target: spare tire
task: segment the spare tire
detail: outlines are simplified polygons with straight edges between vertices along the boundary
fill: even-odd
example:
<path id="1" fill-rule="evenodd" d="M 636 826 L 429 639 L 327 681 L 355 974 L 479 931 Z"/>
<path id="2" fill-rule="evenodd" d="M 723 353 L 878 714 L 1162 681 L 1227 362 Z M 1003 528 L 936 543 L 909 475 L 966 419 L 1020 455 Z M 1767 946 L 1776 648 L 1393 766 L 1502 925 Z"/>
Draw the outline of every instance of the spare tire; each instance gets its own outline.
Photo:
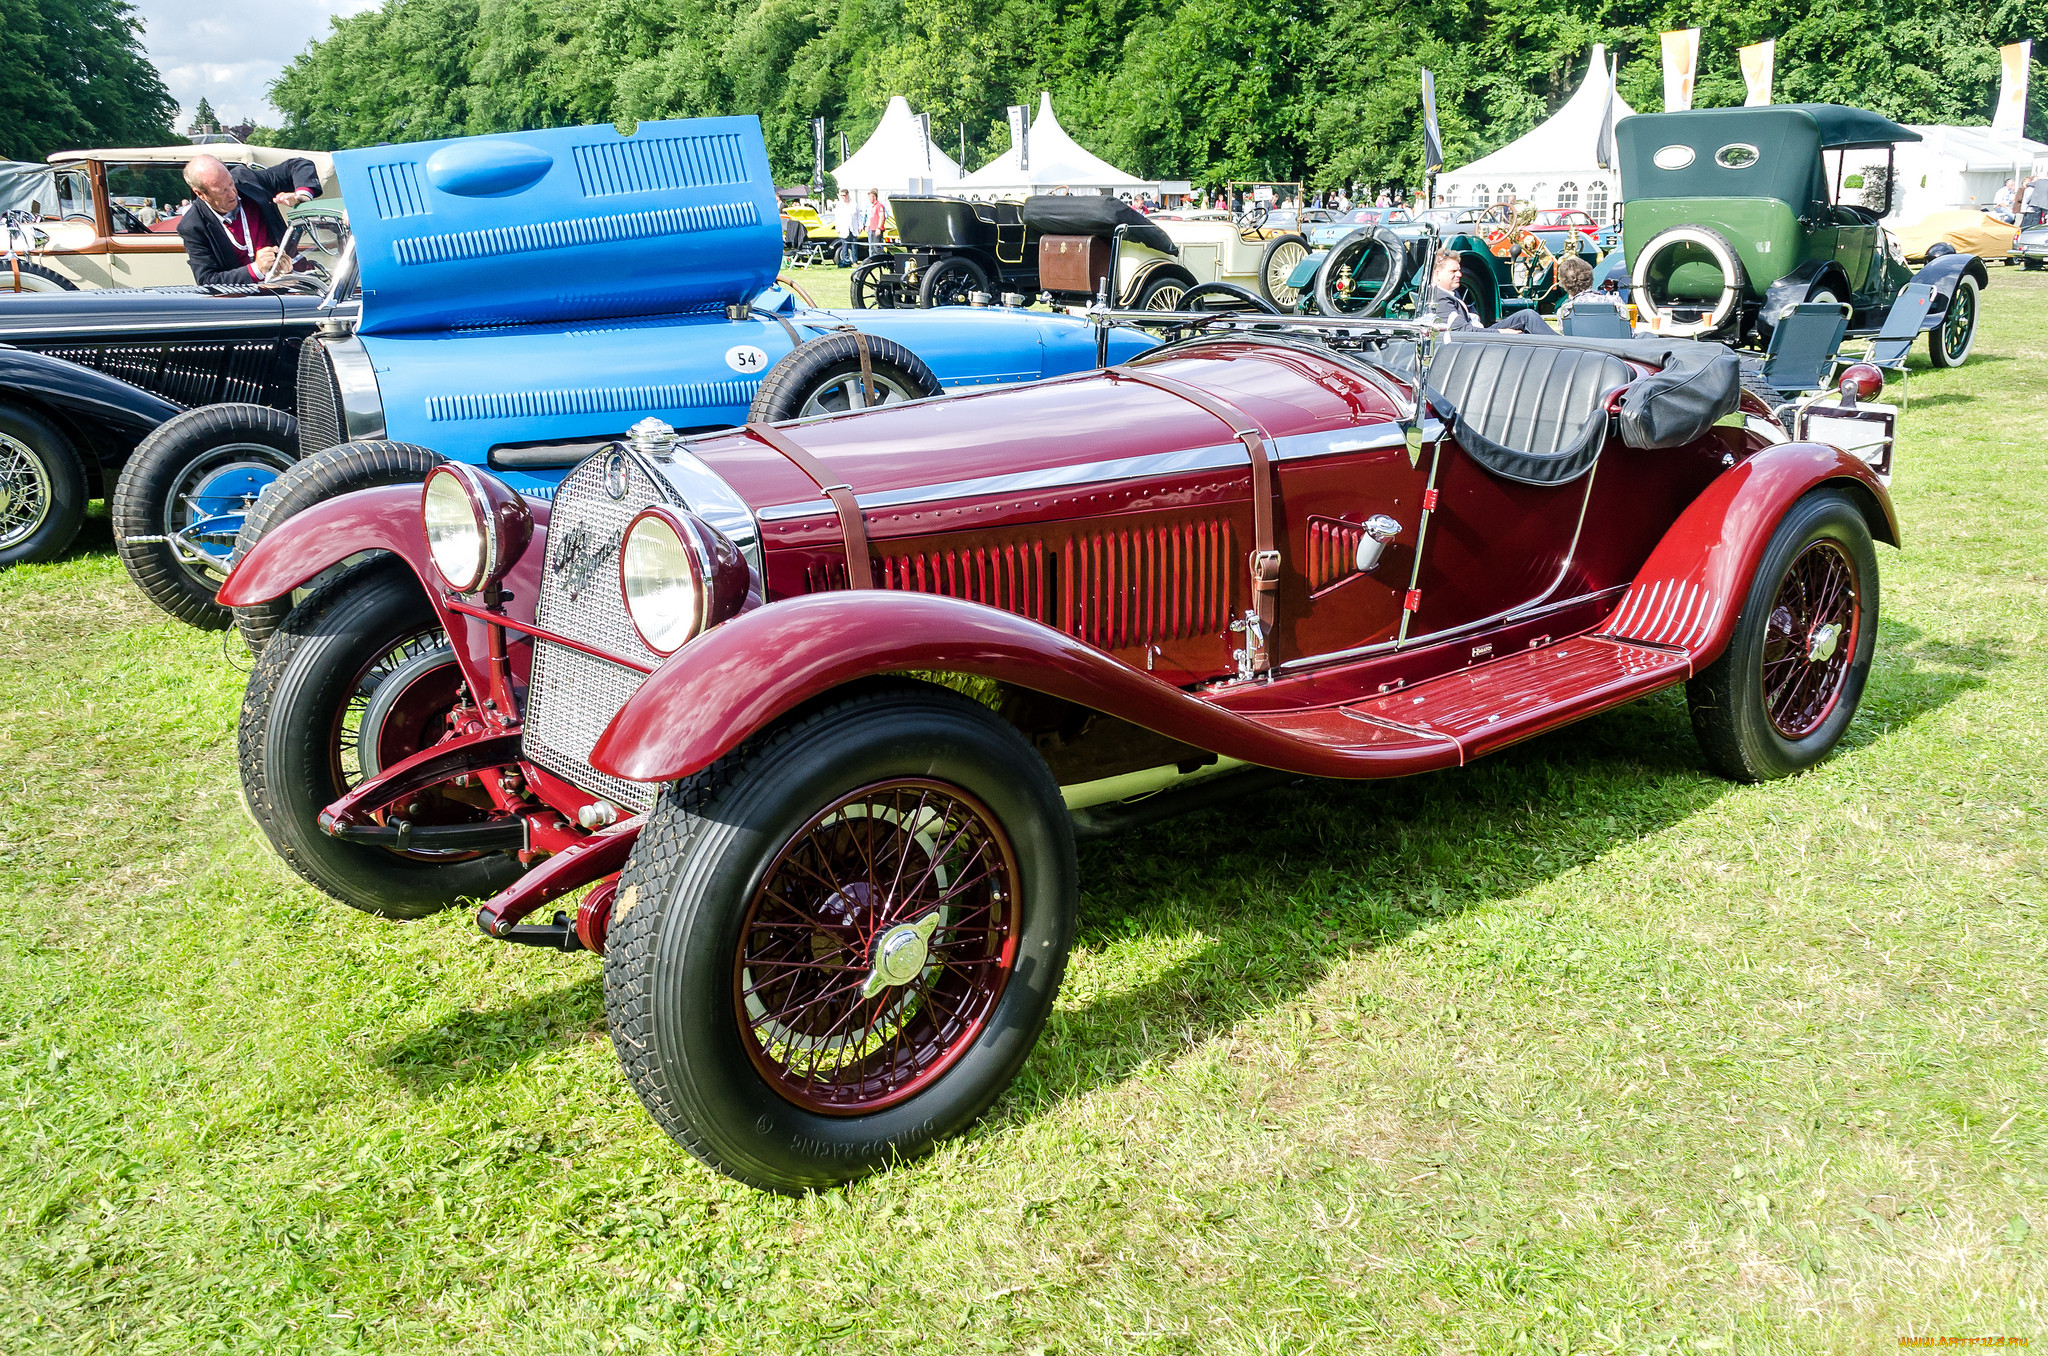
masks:
<path id="1" fill-rule="evenodd" d="M 804 342 L 780 359 L 761 381 L 748 413 L 749 422 L 770 423 L 937 396 L 944 389 L 929 367 L 903 344 L 877 336 L 839 330 Z M 874 388 L 864 399 L 858 394 L 862 370 L 860 344 L 866 343 Z"/>
<path id="2" fill-rule="evenodd" d="M 357 441 L 311 453 L 284 471 L 263 493 L 245 519 L 235 544 L 235 560 L 243 558 L 265 532 L 284 520 L 316 504 L 344 494 L 388 485 L 423 482 L 429 472 L 446 458 L 421 446 L 385 441 Z M 296 594 L 234 609 L 235 620 L 252 654 L 261 655 L 269 640 L 297 603 Z M 316 586 L 310 581 L 301 594 Z"/>
<path id="3" fill-rule="evenodd" d="M 1314 291 L 1319 312 L 1327 316 L 1359 315 L 1368 317 L 1382 312 L 1394 300 L 1404 280 L 1408 261 L 1405 243 L 1384 226 L 1362 227 L 1348 235 L 1327 253 L 1315 276 Z M 1360 303 L 1354 289 L 1362 274 L 1379 279 L 1369 298 Z M 1376 259 L 1384 261 L 1376 271 L 1370 266 Z"/>
<path id="4" fill-rule="evenodd" d="M 1726 237 L 1709 227 L 1689 224 L 1668 228 L 1654 236 L 1636 257 L 1631 278 L 1633 299 L 1640 315 L 1652 323 L 1661 337 L 1710 339 L 1739 338 L 1742 304 L 1748 296 L 1748 279 L 1739 255 Z M 1698 291 L 1708 269 L 1719 272 L 1718 290 L 1704 316 L 1689 320 L 1675 320 L 1677 294 L 1672 291 L 1674 284 L 1684 289 L 1689 283 Z M 1660 302 L 1655 295 L 1660 287 L 1666 294 Z"/>

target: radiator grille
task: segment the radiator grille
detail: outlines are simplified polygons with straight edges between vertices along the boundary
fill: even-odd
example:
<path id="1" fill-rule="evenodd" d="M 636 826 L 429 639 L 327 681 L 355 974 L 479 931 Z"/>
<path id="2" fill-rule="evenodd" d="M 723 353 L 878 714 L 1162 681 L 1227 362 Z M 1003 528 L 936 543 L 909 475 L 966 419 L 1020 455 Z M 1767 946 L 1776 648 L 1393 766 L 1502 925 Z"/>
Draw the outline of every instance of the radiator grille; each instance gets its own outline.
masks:
<path id="1" fill-rule="evenodd" d="M 653 666 L 660 661 L 641 641 L 626 612 L 618 584 L 618 552 L 626 526 L 639 511 L 655 503 L 677 501 L 634 457 L 626 456 L 626 494 L 615 500 L 604 486 L 607 454 L 601 452 L 571 471 L 558 488 L 552 509 L 535 622 L 542 628 L 603 651 Z M 525 718 L 524 749 L 528 759 L 576 785 L 636 811 L 651 810 L 658 788 L 607 776 L 589 767 L 589 756 L 599 736 L 644 679 L 637 671 L 546 640 L 536 640 Z"/>
<path id="2" fill-rule="evenodd" d="M 1356 552 L 1366 533 L 1362 526 L 1327 517 L 1311 516 L 1308 521 L 1307 577 L 1312 595 L 1356 574 Z"/>
<path id="3" fill-rule="evenodd" d="M 324 345 L 317 339 L 309 338 L 301 345 L 297 367 L 297 410 L 299 447 L 302 456 L 339 445 L 346 440 L 342 422 L 340 390 Z"/>

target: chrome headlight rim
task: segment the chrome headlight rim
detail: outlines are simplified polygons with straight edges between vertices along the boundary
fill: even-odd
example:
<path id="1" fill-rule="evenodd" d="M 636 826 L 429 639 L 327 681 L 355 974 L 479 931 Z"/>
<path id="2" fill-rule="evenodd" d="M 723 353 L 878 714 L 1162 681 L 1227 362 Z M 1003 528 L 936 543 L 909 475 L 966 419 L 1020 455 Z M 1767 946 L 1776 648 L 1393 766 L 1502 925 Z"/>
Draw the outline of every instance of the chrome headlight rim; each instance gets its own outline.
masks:
<path id="1" fill-rule="evenodd" d="M 508 486 L 467 463 L 449 461 L 430 470 L 422 486 L 421 515 L 429 560 L 445 585 L 456 593 L 474 594 L 495 586 L 518 560 L 531 540 L 534 524 L 525 500 Z M 448 485 L 453 487 L 469 515 L 468 530 L 476 535 L 476 545 L 453 564 L 446 559 L 436 540 L 436 497 L 439 492 L 445 509 Z M 457 569 L 473 554 L 473 567 Z"/>
<path id="2" fill-rule="evenodd" d="M 678 512 L 661 504 L 645 508 L 630 520 L 621 538 L 618 554 L 620 596 L 636 635 L 649 651 L 664 658 L 672 655 L 710 627 L 714 575 L 717 563 L 704 534 L 709 531 L 693 515 Z M 684 627 L 678 636 L 675 628 L 651 626 L 652 617 L 643 620 L 643 609 L 653 606 L 650 597 L 637 602 L 630 565 L 635 556 L 635 542 L 651 540 L 642 534 L 666 530 L 683 562 L 688 566 L 692 594 Z"/>

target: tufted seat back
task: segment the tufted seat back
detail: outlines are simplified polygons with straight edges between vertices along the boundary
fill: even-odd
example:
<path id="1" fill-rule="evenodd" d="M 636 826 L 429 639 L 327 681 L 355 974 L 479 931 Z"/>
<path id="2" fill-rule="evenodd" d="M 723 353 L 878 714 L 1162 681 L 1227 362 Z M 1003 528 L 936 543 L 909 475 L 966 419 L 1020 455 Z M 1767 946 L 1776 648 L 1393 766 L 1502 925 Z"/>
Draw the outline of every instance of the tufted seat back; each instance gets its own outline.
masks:
<path id="1" fill-rule="evenodd" d="M 1428 372 L 1432 403 L 1456 417 L 1456 435 L 1461 446 L 1496 473 L 1525 483 L 1556 484 L 1574 479 L 1591 466 L 1605 437 L 1608 398 L 1633 380 L 1634 369 L 1612 354 L 1567 346 L 1467 339 L 1459 336 L 1444 344 Z"/>

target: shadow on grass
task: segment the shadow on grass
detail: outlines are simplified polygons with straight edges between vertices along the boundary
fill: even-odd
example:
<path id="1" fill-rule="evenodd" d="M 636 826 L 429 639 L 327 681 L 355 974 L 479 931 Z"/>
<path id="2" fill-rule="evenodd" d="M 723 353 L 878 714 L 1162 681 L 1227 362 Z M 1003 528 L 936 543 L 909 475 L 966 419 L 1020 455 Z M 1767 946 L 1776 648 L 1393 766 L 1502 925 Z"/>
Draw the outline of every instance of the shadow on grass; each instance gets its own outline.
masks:
<path id="1" fill-rule="evenodd" d="M 1702 768 L 1681 689 L 1672 689 L 1454 771 L 1378 782 L 1310 782 L 1082 846 L 1080 946 L 1104 956 L 1142 954 L 1148 946 L 1183 957 L 1138 982 L 1055 1014 L 1034 1054 L 990 1123 L 1033 1119 L 1060 1102 L 1122 1080 L 1309 988 L 1346 957 L 1392 942 L 1469 908 L 1512 897 L 1626 843 L 1662 831 L 1712 806 L 1729 788 Z M 500 1071 L 603 1032 L 602 982 L 595 975 L 497 1009 L 458 1011 L 377 1054 L 385 1071 L 423 1095 Z M 1929 644 L 1915 627 L 1886 622 L 1865 706 L 1843 744 L 1861 748 L 1981 686 L 2006 656 L 1995 643 Z"/>
<path id="2" fill-rule="evenodd" d="M 1681 688 L 1677 687 L 1454 771 L 1384 782 L 1309 782 L 1084 847 L 1080 861 L 1084 892 L 1078 944 L 1104 953 L 1142 951 L 1147 940 L 1184 959 L 1131 986 L 1055 1015 L 1028 1066 L 994 1121 L 1031 1120 L 1059 1102 L 1125 1079 L 1306 990 L 1346 958 L 1396 941 L 1466 909 L 1509 899 L 1621 845 L 1665 830 L 1708 809 L 1731 788 L 1702 764 Z M 1863 748 L 1983 685 L 2007 656 L 1995 642 L 1963 646 L 1928 643 L 1913 626 L 1881 622 L 1879 662 L 1842 748 Z"/>

